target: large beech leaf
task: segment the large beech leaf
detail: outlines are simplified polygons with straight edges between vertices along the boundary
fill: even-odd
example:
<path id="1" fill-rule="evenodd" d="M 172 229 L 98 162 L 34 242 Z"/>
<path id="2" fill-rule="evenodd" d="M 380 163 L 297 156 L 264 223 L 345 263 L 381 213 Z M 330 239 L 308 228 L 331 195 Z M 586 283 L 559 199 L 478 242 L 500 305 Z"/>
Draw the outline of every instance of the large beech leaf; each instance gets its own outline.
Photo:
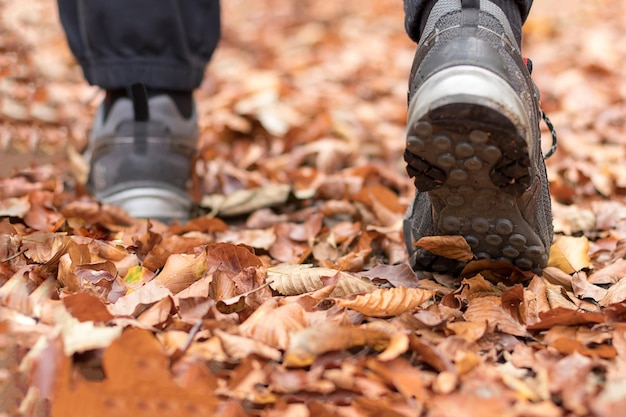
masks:
<path id="1" fill-rule="evenodd" d="M 308 326 L 308 322 L 304 309 L 299 303 L 291 303 L 280 305 L 275 298 L 271 298 L 259 307 L 240 327 L 240 331 L 245 335 L 261 341 L 270 346 L 281 349 L 286 349 L 289 343 L 290 334 L 295 331 L 300 330 Z"/>
<path id="2" fill-rule="evenodd" d="M 450 236 L 445 235 L 443 236 L 426 236 L 413 243 L 413 246 L 422 247 L 435 255 L 464 262 L 471 260 L 474 256 L 470 246 L 463 236 L 454 235 Z"/>
<path id="3" fill-rule="evenodd" d="M 269 269 L 267 278 L 270 283 L 270 287 L 275 290 L 284 295 L 296 295 L 311 292 L 322 288 L 324 284 L 321 278 L 338 276 L 335 289 L 330 296 L 342 296 L 350 294 L 357 294 L 374 291 L 378 287 L 367 280 L 348 273 L 328 268 L 318 267 L 313 267 L 310 265 L 294 265 L 284 264 Z"/>
<path id="4" fill-rule="evenodd" d="M 163 285 L 173 293 L 177 293 L 188 287 L 194 282 L 201 278 L 206 270 L 206 252 L 202 251 L 199 255 L 181 254 L 170 255 L 162 271 L 157 276 L 155 280 Z"/>
<path id="5" fill-rule="evenodd" d="M 464 315 L 465 319 L 470 322 L 479 323 L 487 322 L 490 329 L 499 331 L 517 336 L 528 336 L 528 333 L 523 325 L 517 321 L 498 304 L 496 297 L 487 296 L 489 297 L 476 298 L 472 299 L 468 308 Z"/>
<path id="6" fill-rule="evenodd" d="M 376 329 L 364 327 L 339 326 L 334 324 L 325 323 L 294 332 L 291 336 L 289 345 L 285 355 L 283 363 L 287 366 L 301 367 L 310 365 L 320 355 L 327 352 L 347 349 L 355 346 L 370 345 L 379 350 L 385 349 L 391 339 L 387 332 Z"/>
<path id="7" fill-rule="evenodd" d="M 414 309 L 425 303 L 434 295 L 434 291 L 415 288 L 411 288 L 397 287 L 399 288 L 382 289 L 378 289 L 373 292 L 348 298 L 333 298 L 337 305 L 354 310 L 366 315 L 377 317 L 383 317 L 397 315 Z"/>

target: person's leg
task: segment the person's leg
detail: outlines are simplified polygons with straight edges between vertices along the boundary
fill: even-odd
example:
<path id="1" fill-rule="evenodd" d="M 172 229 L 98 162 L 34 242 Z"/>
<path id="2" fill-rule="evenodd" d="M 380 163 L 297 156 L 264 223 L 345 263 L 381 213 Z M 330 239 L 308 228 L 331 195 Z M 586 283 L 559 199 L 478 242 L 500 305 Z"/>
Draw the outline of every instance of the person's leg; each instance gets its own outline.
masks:
<path id="1" fill-rule="evenodd" d="M 205 69 L 217 45 L 220 35 L 220 13 L 219 0 L 188 1 L 180 0 L 58 0 L 60 17 L 71 49 L 81 65 L 87 81 L 106 90 L 106 97 L 97 114 L 87 152 L 91 165 L 88 186 L 98 199 L 120 206 L 136 217 L 155 217 L 169 220 L 186 218 L 192 203 L 185 189 L 198 136 L 197 117 L 191 92 L 201 84 Z"/>
<path id="2" fill-rule="evenodd" d="M 450 273 L 459 273 L 468 260 L 457 260 L 433 253 L 414 243 L 426 236 L 458 235 L 468 243 L 476 259 L 503 260 L 526 270 L 540 271 L 546 265 L 552 238 L 552 224 L 548 183 L 541 149 L 539 123 L 542 116 L 538 103 L 539 95 L 530 77 L 530 67 L 520 54 L 521 25 L 528 13 L 530 2 L 475 0 L 445 0 L 422 2 L 407 0 L 407 30 L 412 38 L 419 41 L 409 83 L 409 103 L 405 157 L 408 173 L 414 180 L 417 191 L 415 201 L 408 211 L 404 226 L 405 238 L 414 269 Z"/>
<path id="3" fill-rule="evenodd" d="M 163 0 L 58 0 L 60 16 L 71 49 L 81 65 L 88 82 L 106 89 L 122 89 L 140 81 L 150 88 L 172 90 L 190 91 L 199 86 L 202 80 L 205 68 L 217 45 L 220 35 L 220 9 L 218 0 L 191 1 Z"/>
<path id="4" fill-rule="evenodd" d="M 410 38 L 416 42 L 418 42 L 431 9 L 438 0 L 404 0 L 405 16 L 405 28 Z M 494 2 L 503 10 L 510 22 L 516 39 L 519 45 L 521 42 L 521 27 L 529 15 L 533 0 L 494 0 Z"/>

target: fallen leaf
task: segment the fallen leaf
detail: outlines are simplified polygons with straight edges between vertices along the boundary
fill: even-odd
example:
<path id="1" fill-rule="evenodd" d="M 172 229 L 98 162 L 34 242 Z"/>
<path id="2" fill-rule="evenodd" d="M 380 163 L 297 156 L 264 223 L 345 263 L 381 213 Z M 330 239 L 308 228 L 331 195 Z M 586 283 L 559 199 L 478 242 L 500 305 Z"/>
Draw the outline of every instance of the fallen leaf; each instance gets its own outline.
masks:
<path id="1" fill-rule="evenodd" d="M 156 276 L 155 281 L 163 285 L 175 294 L 190 286 L 194 282 L 200 279 L 207 269 L 206 260 L 206 254 L 203 250 L 199 255 L 179 254 L 170 255 L 162 271 Z"/>
<path id="2" fill-rule="evenodd" d="M 75 380 L 71 372 L 69 360 L 62 364 L 57 382 L 51 414 L 54 417 L 94 416 L 101 417 L 119 413 L 126 415 L 144 415 L 149 408 L 150 414 L 155 417 L 176 415 L 189 416 L 198 413 L 211 416 L 216 405 L 216 399 L 214 393 L 201 385 L 182 388 L 174 380 L 168 368 L 168 360 L 159 344 L 150 332 L 131 328 L 105 350 L 102 362 L 106 378 L 102 381 Z"/>
<path id="3" fill-rule="evenodd" d="M 590 266 L 589 251 L 589 240 L 585 237 L 558 236 L 554 242 L 550 249 L 550 254 L 548 262 L 548 266 L 556 267 L 569 274 L 582 270 Z"/>
<path id="4" fill-rule="evenodd" d="M 355 346 L 370 345 L 377 349 L 381 350 L 386 347 L 390 339 L 388 334 L 379 330 L 356 327 L 339 326 L 332 324 L 325 324 L 310 327 L 291 333 L 290 342 L 283 361 L 284 365 L 290 367 L 302 367 L 310 365 L 320 355 L 327 352 L 347 349 Z"/>
<path id="5" fill-rule="evenodd" d="M 308 320 L 302 306 L 297 303 L 291 303 L 280 305 L 276 299 L 271 298 L 254 311 L 239 327 L 242 334 L 263 342 L 268 345 L 283 350 L 287 349 L 291 333 L 308 327 Z"/>
<path id="6" fill-rule="evenodd" d="M 481 298 L 475 298 L 471 300 L 469 306 L 463 315 L 466 320 L 471 322 L 478 323 L 487 322 L 491 331 L 497 330 L 506 333 L 521 337 L 525 337 L 529 335 L 524 326 L 513 318 L 510 314 L 506 313 L 498 303 L 496 297 L 483 297 Z"/>
<path id="7" fill-rule="evenodd" d="M 228 356 L 234 359 L 243 359 L 255 355 L 271 360 L 279 360 L 282 356 L 280 351 L 260 341 L 241 336 L 231 334 L 220 330 L 216 330 L 215 333 L 221 341 L 224 350 Z"/>
<path id="8" fill-rule="evenodd" d="M 331 298 L 339 306 L 351 309 L 359 312 L 363 314 L 375 317 L 384 317 L 397 315 L 415 309 L 433 297 L 434 293 L 433 291 L 416 288 L 411 288 L 397 287 L 399 288 L 381 289 L 377 289 L 370 293 L 359 295 L 349 298 Z"/>
<path id="9" fill-rule="evenodd" d="M 284 295 L 296 295 L 311 292 L 322 288 L 324 285 L 321 278 L 328 277 L 338 276 L 337 284 L 330 296 L 339 296 L 364 293 L 374 291 L 378 287 L 366 280 L 359 278 L 352 274 L 328 268 L 316 267 L 312 267 L 312 265 L 297 265 L 283 264 L 268 269 L 267 281 L 270 282 L 270 287 L 275 290 Z"/>
<path id="10" fill-rule="evenodd" d="M 210 209 L 210 216 L 235 216 L 253 212 L 253 211 L 282 204 L 286 201 L 291 191 L 291 186 L 284 184 L 278 184 L 274 185 L 268 185 L 260 188 L 239 190 L 227 195 L 216 194 L 203 196 L 199 206 Z"/>
<path id="11" fill-rule="evenodd" d="M 626 279 L 621 279 L 618 283 L 610 287 L 607 291 L 605 296 L 599 301 L 602 306 L 608 306 L 614 304 L 620 303 L 626 300 Z"/>
<path id="12" fill-rule="evenodd" d="M 413 242 L 413 246 L 421 247 L 435 255 L 464 262 L 467 262 L 473 259 L 474 255 L 470 246 L 463 236 L 452 235 L 454 236 L 428 236 L 420 238 L 417 242 Z"/>

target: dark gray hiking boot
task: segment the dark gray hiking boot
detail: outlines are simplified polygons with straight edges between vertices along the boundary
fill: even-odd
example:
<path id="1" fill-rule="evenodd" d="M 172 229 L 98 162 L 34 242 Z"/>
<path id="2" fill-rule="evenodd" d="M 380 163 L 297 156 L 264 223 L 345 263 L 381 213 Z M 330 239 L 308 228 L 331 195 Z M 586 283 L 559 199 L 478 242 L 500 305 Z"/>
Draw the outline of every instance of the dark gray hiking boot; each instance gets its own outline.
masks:
<path id="1" fill-rule="evenodd" d="M 98 110 L 86 155 L 91 165 L 87 186 L 100 201 L 121 207 L 134 217 L 157 219 L 168 223 L 174 220 L 184 221 L 189 218 L 193 202 L 186 190 L 191 170 L 191 163 L 196 147 L 198 135 L 198 124 L 195 109 L 190 118 L 184 118 L 171 98 L 165 94 L 148 98 L 142 86 L 133 90 L 132 98 L 118 98 L 105 116 L 104 104 Z"/>
<path id="2" fill-rule="evenodd" d="M 417 195 L 405 218 L 404 233 L 413 269 L 445 273 L 459 273 L 466 263 L 435 255 L 412 244 L 423 236 L 460 235 L 468 242 L 476 259 L 504 260 L 523 269 L 538 272 L 546 266 L 553 234 L 549 190 L 541 144 L 539 124 L 542 114 L 538 104 L 539 95 L 516 43 L 509 22 L 500 8 L 489 1 L 443 0 L 436 2 L 430 13 L 415 56 L 409 87 L 409 103 L 405 157 L 408 173 L 415 181 Z"/>

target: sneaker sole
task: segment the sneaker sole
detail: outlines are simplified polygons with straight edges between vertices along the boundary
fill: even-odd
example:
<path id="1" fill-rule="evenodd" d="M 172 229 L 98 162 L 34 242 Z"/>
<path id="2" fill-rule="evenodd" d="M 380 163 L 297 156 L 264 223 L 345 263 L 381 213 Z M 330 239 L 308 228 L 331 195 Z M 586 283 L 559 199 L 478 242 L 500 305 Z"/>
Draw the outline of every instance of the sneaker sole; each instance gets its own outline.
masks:
<path id="1" fill-rule="evenodd" d="M 461 235 L 466 239 L 477 259 L 504 260 L 526 270 L 540 271 L 547 262 L 547 252 L 538 234 L 522 214 L 516 198 L 525 193 L 531 186 L 530 155 L 524 127 L 529 125 L 523 106 L 513 89 L 494 73 L 473 66 L 459 66 L 441 71 L 426 81 L 417 93 L 410 107 L 405 156 L 408 172 L 420 192 L 428 192 L 437 216 L 437 223 L 433 225 L 433 235 Z M 466 263 L 434 255 L 423 249 L 415 248 L 414 259 L 416 269 L 445 273 L 459 273 Z M 411 221 L 407 221 L 405 232 L 412 238 Z"/>
<path id="2" fill-rule="evenodd" d="M 168 224 L 174 221 L 184 222 L 189 220 L 192 207 L 192 202 L 189 196 L 183 194 L 169 189 L 154 187 L 132 188 L 96 197 L 104 203 L 114 205 L 122 208 L 132 216 L 138 218 L 144 218 L 155 219 Z"/>

